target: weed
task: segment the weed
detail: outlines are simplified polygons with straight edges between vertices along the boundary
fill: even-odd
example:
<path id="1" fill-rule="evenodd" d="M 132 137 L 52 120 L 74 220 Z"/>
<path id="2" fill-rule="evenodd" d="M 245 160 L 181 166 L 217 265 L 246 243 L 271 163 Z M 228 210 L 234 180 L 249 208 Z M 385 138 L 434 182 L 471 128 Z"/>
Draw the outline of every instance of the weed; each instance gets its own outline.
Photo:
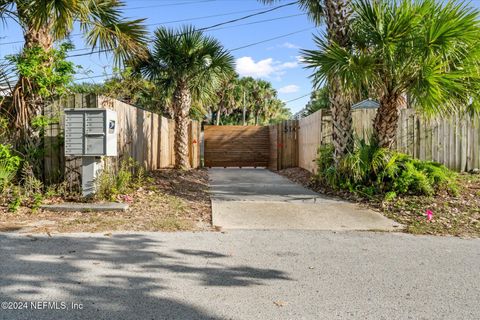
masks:
<path id="1" fill-rule="evenodd" d="M 115 171 L 109 168 L 102 171 L 96 182 L 97 191 L 96 198 L 100 200 L 105 200 L 114 201 L 118 196 L 130 193 L 144 184 L 146 178 L 145 171 L 133 158 L 129 158 L 121 162 L 119 170 L 115 172 Z"/>
<path id="2" fill-rule="evenodd" d="M 23 197 L 22 195 L 21 188 L 17 186 L 13 186 L 11 191 L 12 193 L 12 198 L 9 203 L 8 206 L 8 210 L 11 212 L 17 212 L 21 205 L 23 201 Z"/>

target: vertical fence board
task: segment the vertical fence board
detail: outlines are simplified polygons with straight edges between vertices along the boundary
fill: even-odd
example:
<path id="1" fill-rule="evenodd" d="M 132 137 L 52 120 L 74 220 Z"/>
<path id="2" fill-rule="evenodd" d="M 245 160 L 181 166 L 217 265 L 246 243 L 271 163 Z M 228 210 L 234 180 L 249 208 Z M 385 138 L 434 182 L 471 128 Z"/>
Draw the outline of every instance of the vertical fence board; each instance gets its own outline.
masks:
<path id="1" fill-rule="evenodd" d="M 455 115 L 450 118 L 439 117 L 430 119 L 417 114 L 411 109 L 400 110 L 397 131 L 397 138 L 395 144 L 395 149 L 419 159 L 440 162 L 453 170 L 460 171 L 470 170 L 480 167 L 480 119 L 478 115 L 472 117 L 465 115 Z M 298 137 L 298 165 L 312 172 L 316 170 L 315 160 L 317 156 L 318 146 L 331 142 L 331 117 L 327 115 L 324 109 L 299 120 Z M 352 111 L 352 126 L 355 136 L 367 139 L 372 132 L 372 122 L 376 113 L 375 109 L 358 109 Z"/>
<path id="2" fill-rule="evenodd" d="M 71 187 L 78 187 L 80 180 L 81 157 L 65 157 L 63 145 L 64 114 L 63 110 L 67 108 L 107 108 L 117 111 L 118 137 L 118 157 L 109 159 L 107 165 L 117 169 L 119 163 L 125 158 L 132 157 L 139 163 L 149 170 L 172 167 L 174 163 L 174 122 L 154 113 L 143 110 L 114 99 L 93 95 L 76 94 L 59 100 L 46 107 L 43 112 L 47 116 L 58 120 L 53 122 L 46 128 L 44 141 L 45 145 L 44 174 L 47 184 L 66 180 Z M 191 147 L 191 161 L 192 167 L 197 168 L 200 164 L 199 140 L 200 134 L 200 124 L 192 121 L 191 140 L 196 140 L 197 144 Z"/>

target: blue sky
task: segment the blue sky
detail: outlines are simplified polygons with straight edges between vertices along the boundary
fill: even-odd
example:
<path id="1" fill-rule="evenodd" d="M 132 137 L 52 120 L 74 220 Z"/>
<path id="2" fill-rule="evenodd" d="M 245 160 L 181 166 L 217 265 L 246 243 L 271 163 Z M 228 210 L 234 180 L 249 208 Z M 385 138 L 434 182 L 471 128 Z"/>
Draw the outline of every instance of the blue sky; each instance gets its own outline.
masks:
<path id="1" fill-rule="evenodd" d="M 299 31 L 294 34 L 249 47 L 232 51 L 237 63 L 237 71 L 242 75 L 269 80 L 278 91 L 281 99 L 286 101 L 298 98 L 311 92 L 311 84 L 308 78 L 309 71 L 303 69 L 303 65 L 298 60 L 299 48 L 313 48 L 312 34 L 316 32 L 314 25 L 309 21 L 304 13 L 300 11 L 296 5 L 293 5 L 241 21 L 223 26 L 225 29 L 206 31 L 207 33 L 217 38 L 229 49 L 233 49 Z M 147 26 L 151 32 L 160 24 L 167 22 L 166 26 L 175 27 L 190 23 L 198 27 L 205 27 L 272 8 L 277 5 L 264 5 L 254 0 L 126 0 L 125 15 L 131 18 L 146 18 L 146 24 L 158 24 L 154 26 Z M 95 77 L 82 81 L 89 82 L 101 82 L 103 78 L 95 76 L 112 73 L 112 59 L 104 54 L 100 55 L 96 53 L 88 56 L 70 58 L 77 64 L 82 65 L 84 74 L 78 74 L 77 78 Z M 0 56 L 18 52 L 21 48 L 21 43 L 9 44 L 1 44 L 22 40 L 21 30 L 13 23 L 8 23 L 7 26 L 0 26 Z M 294 112 L 298 111 L 308 102 L 308 96 L 287 104 Z M 86 47 L 80 36 L 73 36 L 72 40 L 78 50 Z M 89 51 L 83 50 L 71 54 L 85 53 Z M 252 22 L 259 22 L 251 25 L 241 25 Z M 286 0 L 279 4 L 285 4 L 291 1 Z M 170 22 L 177 20 L 188 20 L 181 22 Z M 278 19 L 271 21 L 263 21 L 268 19 Z M 206 18 L 214 15 L 218 16 Z"/>

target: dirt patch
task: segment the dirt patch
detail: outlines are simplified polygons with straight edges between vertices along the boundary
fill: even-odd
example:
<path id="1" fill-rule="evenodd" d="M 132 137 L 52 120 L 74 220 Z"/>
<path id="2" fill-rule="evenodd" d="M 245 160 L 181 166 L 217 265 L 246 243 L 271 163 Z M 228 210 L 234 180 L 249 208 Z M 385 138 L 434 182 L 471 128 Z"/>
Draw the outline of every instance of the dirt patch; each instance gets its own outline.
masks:
<path id="1" fill-rule="evenodd" d="M 151 173 L 148 185 L 143 186 L 131 194 L 119 198 L 130 203 L 130 207 L 127 212 L 62 212 L 36 211 L 23 207 L 14 213 L 8 211 L 6 207 L 0 207 L 0 232 L 44 232 L 48 233 L 65 232 L 100 232 L 123 231 L 167 231 L 190 230 L 211 230 L 211 207 L 208 189 L 208 174 L 206 170 L 194 170 L 183 172 L 172 170 L 160 170 Z"/>
<path id="2" fill-rule="evenodd" d="M 385 201 L 380 197 L 366 198 L 346 191 L 334 190 L 327 186 L 316 184 L 313 174 L 306 170 L 299 168 L 292 168 L 279 171 L 280 174 L 317 192 L 356 202 L 381 213 L 405 226 L 404 232 L 416 234 L 449 235 L 467 237 L 480 237 L 480 174 L 459 174 L 458 179 L 459 191 L 457 195 L 453 195 L 446 192 L 441 192 L 434 196 L 403 196 L 390 201 Z M 433 213 L 432 221 L 428 221 L 426 213 L 430 209 Z"/>

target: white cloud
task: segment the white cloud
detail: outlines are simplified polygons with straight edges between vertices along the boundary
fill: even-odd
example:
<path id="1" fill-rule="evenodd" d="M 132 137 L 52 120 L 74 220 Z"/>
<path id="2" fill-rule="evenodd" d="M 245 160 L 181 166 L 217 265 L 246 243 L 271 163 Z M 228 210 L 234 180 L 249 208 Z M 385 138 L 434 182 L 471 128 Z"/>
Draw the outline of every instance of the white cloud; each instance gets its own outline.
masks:
<path id="1" fill-rule="evenodd" d="M 289 42 L 284 42 L 286 43 L 283 43 L 280 47 L 291 49 L 299 49 L 300 47 L 300 46 L 293 44 Z"/>
<path id="2" fill-rule="evenodd" d="M 279 67 L 282 69 L 287 69 L 296 68 L 298 66 L 298 62 L 294 61 L 295 62 L 288 62 L 282 63 Z"/>
<path id="3" fill-rule="evenodd" d="M 263 77 L 267 77 L 275 71 L 273 65 L 273 59 L 269 58 L 256 62 L 250 57 L 241 57 L 236 60 L 236 71 L 242 76 Z"/>
<path id="4" fill-rule="evenodd" d="M 279 93 L 283 93 L 286 94 L 298 92 L 300 88 L 299 86 L 295 85 L 291 84 L 293 85 L 288 85 L 283 87 L 279 89 L 278 90 Z"/>
<path id="5" fill-rule="evenodd" d="M 264 59 L 257 62 L 251 57 L 246 56 L 236 59 L 236 69 L 237 73 L 241 76 L 250 76 L 256 78 L 264 77 L 265 78 L 274 77 L 278 79 L 284 74 L 286 69 L 296 68 L 298 65 L 298 61 L 288 62 L 283 62 L 275 61 L 271 58 Z"/>

